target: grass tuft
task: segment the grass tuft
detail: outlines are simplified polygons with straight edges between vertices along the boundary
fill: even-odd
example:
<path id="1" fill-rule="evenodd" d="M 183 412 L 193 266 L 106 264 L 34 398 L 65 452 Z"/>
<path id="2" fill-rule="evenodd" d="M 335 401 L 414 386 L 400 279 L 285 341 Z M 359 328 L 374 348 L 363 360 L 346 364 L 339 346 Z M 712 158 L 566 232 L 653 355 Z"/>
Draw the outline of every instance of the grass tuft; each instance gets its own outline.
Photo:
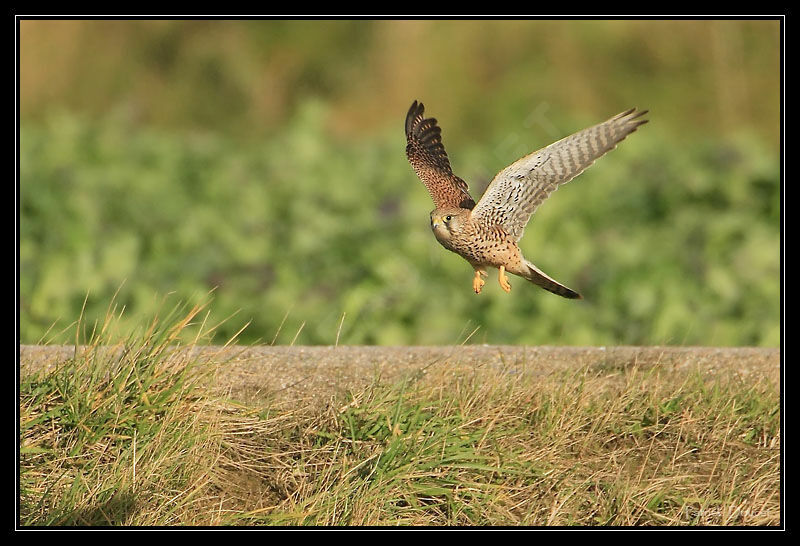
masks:
<path id="1" fill-rule="evenodd" d="M 209 470 L 198 463 L 207 459 L 206 451 L 214 443 L 208 409 L 210 402 L 204 390 L 214 368 L 193 359 L 191 346 L 182 346 L 178 339 L 195 327 L 194 341 L 209 334 L 205 322 L 194 322 L 207 305 L 190 307 L 177 305 L 161 318 L 154 318 L 140 334 L 118 339 L 113 333 L 120 314 L 111 306 L 102 324 L 94 324 L 87 336 L 85 325 L 78 321 L 74 356 L 54 369 L 35 372 L 20 379 L 20 524 L 25 525 L 149 525 L 193 522 L 188 516 Z"/>

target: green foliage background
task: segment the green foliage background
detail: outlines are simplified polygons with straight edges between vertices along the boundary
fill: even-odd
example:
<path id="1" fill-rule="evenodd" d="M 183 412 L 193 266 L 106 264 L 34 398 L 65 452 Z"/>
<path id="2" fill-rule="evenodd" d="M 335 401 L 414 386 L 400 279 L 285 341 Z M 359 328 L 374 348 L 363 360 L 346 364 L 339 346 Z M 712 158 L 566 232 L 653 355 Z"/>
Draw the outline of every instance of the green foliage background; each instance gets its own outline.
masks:
<path id="1" fill-rule="evenodd" d="M 242 342 L 333 344 L 343 318 L 339 343 L 360 344 L 516 343 L 596 345 L 615 344 L 778 345 L 780 341 L 779 25 L 774 21 L 93 21 L 22 21 L 20 58 L 21 128 L 20 155 L 20 319 L 22 343 L 65 338 L 58 333 L 84 310 L 89 323 L 103 315 L 115 291 L 131 328 L 152 314 L 167 293 L 197 301 L 215 286 L 213 320 L 237 314 L 218 329 L 221 342 L 251 320 Z M 585 301 L 567 301 L 512 277 L 513 291 L 507 296 L 492 278 L 479 297 L 471 292 L 472 269 L 461 258 L 441 248 L 428 229 L 431 200 L 405 160 L 402 123 L 411 100 L 425 101 L 427 113 L 439 119 L 454 169 L 478 197 L 495 172 L 522 155 L 634 105 L 650 109 L 650 122 L 573 182 L 560 189 L 534 216 L 521 245 L 527 257 L 548 273 L 584 294 Z"/>

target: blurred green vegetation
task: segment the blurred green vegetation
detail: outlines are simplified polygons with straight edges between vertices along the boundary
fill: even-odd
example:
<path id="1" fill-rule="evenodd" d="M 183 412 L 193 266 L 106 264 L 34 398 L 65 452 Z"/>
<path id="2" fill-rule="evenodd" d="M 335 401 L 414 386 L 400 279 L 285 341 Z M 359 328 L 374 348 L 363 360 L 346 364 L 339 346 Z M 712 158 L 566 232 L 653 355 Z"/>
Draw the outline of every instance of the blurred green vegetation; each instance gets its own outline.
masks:
<path id="1" fill-rule="evenodd" d="M 550 114 L 585 116 L 589 121 L 637 105 L 658 113 L 660 126 L 677 138 L 698 133 L 716 137 L 745 127 L 778 150 L 780 43 L 778 20 L 681 20 L 409 21 L 207 21 L 62 21 L 28 20 L 20 22 L 20 72 L 21 112 L 24 120 L 43 120 L 54 110 L 80 111 L 93 119 L 102 119 L 110 112 L 122 112 L 138 125 L 211 130 L 241 137 L 278 134 L 309 98 L 322 99 L 331 106 L 326 123 L 338 137 L 348 137 L 397 124 L 412 100 L 419 99 L 446 121 L 448 145 L 482 139 L 484 131 L 507 133 L 544 101 L 550 105 Z"/>
<path id="2" fill-rule="evenodd" d="M 219 342 L 253 320 L 241 337 L 243 342 L 333 344 L 344 312 L 340 344 L 447 344 L 469 339 L 469 343 L 775 345 L 780 343 L 780 239 L 778 23 L 773 21 L 495 21 L 316 21 L 21 22 L 21 337 L 25 344 L 51 338 L 78 316 L 85 301 L 88 321 L 102 317 L 116 289 L 130 327 L 151 314 L 168 291 L 198 302 L 215 286 L 214 316 L 219 319 L 238 313 L 219 328 Z M 419 98 L 440 122 L 452 164 L 478 198 L 493 174 L 522 155 L 631 106 L 651 108 L 650 123 L 545 203 L 531 221 L 521 245 L 527 257 L 549 274 L 585 295 L 585 301 L 566 301 L 512 276 L 513 293 L 503 294 L 493 277 L 479 297 L 471 292 L 472 271 L 467 262 L 439 246 L 428 227 L 431 200 L 405 160 L 402 122 L 411 100 Z"/>

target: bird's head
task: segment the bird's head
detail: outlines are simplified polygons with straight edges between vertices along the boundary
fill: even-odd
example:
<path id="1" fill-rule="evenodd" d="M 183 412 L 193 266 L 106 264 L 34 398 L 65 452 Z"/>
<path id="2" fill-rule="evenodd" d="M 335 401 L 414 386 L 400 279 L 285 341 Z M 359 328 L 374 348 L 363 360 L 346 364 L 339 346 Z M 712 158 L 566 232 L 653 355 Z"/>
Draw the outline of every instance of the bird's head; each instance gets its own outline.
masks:
<path id="1" fill-rule="evenodd" d="M 471 211 L 469 209 L 453 208 L 446 208 L 444 209 L 436 209 L 430 213 L 431 227 L 437 239 L 443 242 L 449 241 L 453 234 L 458 232 L 464 224 Z"/>

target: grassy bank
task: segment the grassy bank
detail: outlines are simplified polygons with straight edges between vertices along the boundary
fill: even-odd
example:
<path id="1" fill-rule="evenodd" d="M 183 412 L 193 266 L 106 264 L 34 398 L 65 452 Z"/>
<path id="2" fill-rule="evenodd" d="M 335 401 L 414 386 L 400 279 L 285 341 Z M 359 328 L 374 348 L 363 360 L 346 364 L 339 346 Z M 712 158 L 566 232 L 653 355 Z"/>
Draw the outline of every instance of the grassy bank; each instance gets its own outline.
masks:
<path id="1" fill-rule="evenodd" d="M 279 402 L 268 397 L 243 403 L 213 388 L 223 362 L 217 359 L 197 360 L 173 347 L 181 337 L 199 341 L 213 331 L 206 309 L 177 307 L 134 335 L 119 335 L 112 312 L 102 324 L 81 326 L 88 348 L 56 369 L 23 377 L 20 394 L 20 524 L 28 525 L 779 525 L 779 401 L 774 383 L 766 379 L 742 379 L 733 372 L 709 377 L 698 373 L 678 374 L 610 366 L 601 371 L 584 367 L 537 378 L 496 367 L 455 371 L 440 363 L 398 381 L 386 382 L 377 377 L 368 387 L 308 404 Z"/>

